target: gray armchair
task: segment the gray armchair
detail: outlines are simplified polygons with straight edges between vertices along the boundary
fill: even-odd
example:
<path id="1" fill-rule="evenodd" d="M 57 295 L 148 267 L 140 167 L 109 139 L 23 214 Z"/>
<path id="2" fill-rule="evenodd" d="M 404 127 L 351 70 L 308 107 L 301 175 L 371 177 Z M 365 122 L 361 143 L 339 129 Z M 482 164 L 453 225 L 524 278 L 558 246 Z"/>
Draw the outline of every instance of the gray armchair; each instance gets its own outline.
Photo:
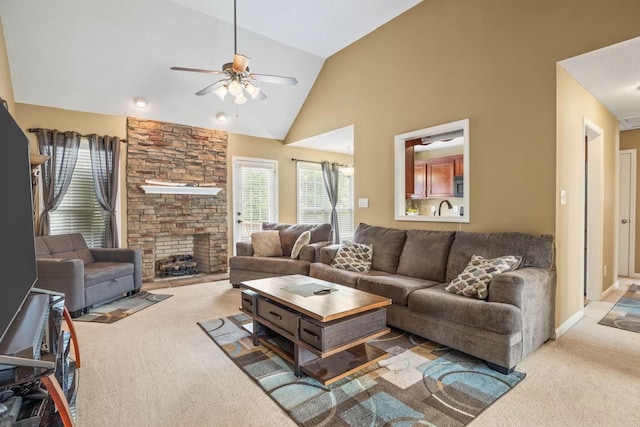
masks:
<path id="1" fill-rule="evenodd" d="M 38 275 L 37 287 L 64 293 L 66 298 L 65 303 L 72 317 L 77 317 L 93 306 L 102 304 L 126 295 L 137 293 L 142 285 L 142 259 L 140 250 L 126 249 L 90 249 L 80 233 L 73 234 L 35 237 Z"/>

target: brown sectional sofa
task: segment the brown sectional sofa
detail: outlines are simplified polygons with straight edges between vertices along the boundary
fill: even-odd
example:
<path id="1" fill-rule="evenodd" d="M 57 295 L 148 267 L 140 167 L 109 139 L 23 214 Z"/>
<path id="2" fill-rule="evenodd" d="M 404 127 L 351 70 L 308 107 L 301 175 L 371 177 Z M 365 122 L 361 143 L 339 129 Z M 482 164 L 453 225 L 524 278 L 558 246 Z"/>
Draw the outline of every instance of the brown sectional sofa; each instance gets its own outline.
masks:
<path id="1" fill-rule="evenodd" d="M 331 225 L 327 223 L 315 224 L 298 224 L 270 223 L 264 222 L 261 230 L 278 230 L 282 247 L 283 257 L 262 257 L 254 256 L 253 248 L 250 242 L 237 242 L 236 247 L 236 256 L 229 258 L 229 267 L 230 281 L 233 287 L 238 287 L 242 281 L 294 274 L 309 275 L 309 270 L 311 263 L 315 262 L 320 253 L 320 248 L 332 244 L 332 232 Z M 296 259 L 291 258 L 292 249 L 299 236 L 306 231 L 310 231 L 311 235 L 310 244 L 303 247 Z"/>
<path id="2" fill-rule="evenodd" d="M 311 263 L 309 276 L 330 281 L 391 298 L 393 302 L 387 309 L 387 323 L 396 327 L 485 360 L 494 369 L 504 372 L 512 371 L 517 363 L 551 337 L 554 332 L 555 292 L 556 277 L 553 261 L 554 252 L 552 236 L 520 233 L 482 233 L 454 231 L 404 230 L 360 224 L 354 234 L 353 241 L 373 245 L 372 269 L 367 273 L 359 273 L 338 269 L 329 265 L 340 245 L 331 245 L 320 249 L 320 262 Z M 488 300 L 474 299 L 448 292 L 444 288 L 463 271 L 474 254 L 489 258 L 510 255 L 522 256 L 522 262 L 519 269 L 498 275 L 490 282 Z"/>

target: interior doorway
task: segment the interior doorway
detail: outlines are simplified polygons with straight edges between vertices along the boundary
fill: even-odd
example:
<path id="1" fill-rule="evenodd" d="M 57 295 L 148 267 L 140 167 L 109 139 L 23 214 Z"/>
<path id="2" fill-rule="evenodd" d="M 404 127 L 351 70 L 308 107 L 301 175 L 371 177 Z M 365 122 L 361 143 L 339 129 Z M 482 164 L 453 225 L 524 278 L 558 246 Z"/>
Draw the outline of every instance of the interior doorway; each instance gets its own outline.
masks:
<path id="1" fill-rule="evenodd" d="M 636 191 L 636 149 L 630 149 L 619 151 L 619 178 L 620 198 L 619 203 L 618 226 L 619 239 L 618 240 L 618 276 L 631 277 L 636 276 L 635 271 L 635 219 Z"/>
<path id="2" fill-rule="evenodd" d="M 584 249 L 584 297 L 586 301 L 593 301 L 601 299 L 602 294 L 604 270 L 603 259 L 604 201 L 604 133 L 602 129 L 589 120 L 585 118 L 584 123 L 585 151 L 585 175 L 584 179 L 585 185 L 585 215 L 584 222 L 585 226 Z"/>

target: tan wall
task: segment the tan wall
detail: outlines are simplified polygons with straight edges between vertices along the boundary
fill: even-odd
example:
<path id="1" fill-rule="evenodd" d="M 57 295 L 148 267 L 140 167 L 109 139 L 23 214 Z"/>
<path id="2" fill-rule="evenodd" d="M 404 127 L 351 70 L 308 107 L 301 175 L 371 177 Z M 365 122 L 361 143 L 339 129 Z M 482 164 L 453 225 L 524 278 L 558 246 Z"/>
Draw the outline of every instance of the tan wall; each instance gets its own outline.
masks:
<path id="1" fill-rule="evenodd" d="M 1 18 L 0 21 L 0 97 L 7 102 L 10 113 L 15 116 L 14 96 L 10 73 L 10 72 L 8 59 Z"/>
<path id="2" fill-rule="evenodd" d="M 278 189 L 279 221 L 287 223 L 297 223 L 296 198 L 296 163 L 291 160 L 293 158 L 312 161 L 328 161 L 346 164 L 348 159 L 346 154 L 342 154 L 285 146 L 281 141 L 235 134 L 229 134 L 228 159 L 228 210 L 230 214 L 229 223 L 231 227 L 234 221 L 233 208 L 233 193 L 232 189 L 233 177 L 233 167 L 232 160 L 234 156 L 274 160 L 278 161 Z M 233 243 L 232 229 L 229 234 L 229 254 L 233 255 Z M 356 168 L 355 175 L 351 178 L 357 181 L 359 172 Z"/>
<path id="3" fill-rule="evenodd" d="M 637 18 L 640 14 L 640 3 L 626 0 L 563 0 L 518 1 L 498 0 L 429 0 L 419 4 L 394 20 L 327 59 L 317 81 L 285 140 L 289 143 L 354 123 L 355 141 L 355 165 L 359 175 L 355 183 L 355 198 L 369 197 L 370 209 L 357 209 L 355 221 L 404 228 L 457 229 L 459 224 L 395 222 L 393 212 L 393 135 L 465 118 L 470 118 L 470 224 L 462 224 L 462 229 L 482 231 L 510 230 L 556 234 L 556 65 L 558 61 L 640 35 Z M 561 324 L 575 314 L 577 308 L 565 300 L 576 291 L 571 281 L 579 273 L 573 265 L 571 271 L 562 271 L 559 281 L 557 323 Z M 574 235 L 556 236 L 557 250 L 566 252 Z"/>
<path id="4" fill-rule="evenodd" d="M 636 130 L 620 132 L 620 150 L 631 149 L 635 149 L 637 153 L 640 152 L 640 129 Z M 640 272 L 640 226 L 636 226 L 635 241 L 635 263 L 633 272 L 630 273 Z M 640 197 L 636 197 L 636 219 L 640 214 Z M 636 173 L 636 187 L 637 191 L 640 191 L 640 173 Z"/>
<path id="5" fill-rule="evenodd" d="M 570 315 L 579 311 L 583 305 L 582 291 L 584 284 L 584 274 L 582 270 L 582 255 L 584 251 L 584 208 L 585 204 L 584 189 L 585 162 L 584 151 L 585 142 L 584 123 L 585 118 L 603 130 L 604 138 L 604 181 L 602 263 L 607 266 L 607 274 L 602 277 L 602 291 L 606 290 L 617 281 L 617 191 L 617 162 L 619 138 L 619 127 L 617 119 L 567 73 L 562 67 L 558 66 L 557 71 L 557 173 L 556 195 L 562 190 L 567 191 L 567 205 L 560 205 L 559 198 L 556 198 L 556 233 L 557 247 L 556 260 L 559 286 L 557 293 L 556 322 L 564 322 Z"/>

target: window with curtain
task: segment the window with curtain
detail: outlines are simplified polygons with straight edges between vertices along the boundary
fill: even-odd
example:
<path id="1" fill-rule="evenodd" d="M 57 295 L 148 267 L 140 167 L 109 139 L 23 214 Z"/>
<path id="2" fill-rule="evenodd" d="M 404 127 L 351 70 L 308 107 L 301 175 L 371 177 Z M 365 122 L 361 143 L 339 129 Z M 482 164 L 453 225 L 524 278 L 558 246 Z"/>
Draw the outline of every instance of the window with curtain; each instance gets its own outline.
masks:
<path id="1" fill-rule="evenodd" d="M 331 206 L 324 183 L 322 169 L 320 164 L 303 162 L 298 161 L 297 166 L 297 222 L 301 224 L 310 223 L 329 223 L 331 219 Z M 353 191 L 350 178 L 340 174 L 338 185 L 339 198 L 336 208 L 338 214 L 339 230 L 341 240 L 348 240 L 352 238 L 354 229 L 353 220 Z"/>
<path id="2" fill-rule="evenodd" d="M 88 142 L 84 137 L 80 143 L 77 161 L 68 190 L 57 210 L 50 212 L 50 234 L 54 235 L 81 232 L 89 247 L 104 247 L 105 243 L 107 223 L 109 215 L 101 206 L 97 200 L 94 186 L 89 146 Z"/>

